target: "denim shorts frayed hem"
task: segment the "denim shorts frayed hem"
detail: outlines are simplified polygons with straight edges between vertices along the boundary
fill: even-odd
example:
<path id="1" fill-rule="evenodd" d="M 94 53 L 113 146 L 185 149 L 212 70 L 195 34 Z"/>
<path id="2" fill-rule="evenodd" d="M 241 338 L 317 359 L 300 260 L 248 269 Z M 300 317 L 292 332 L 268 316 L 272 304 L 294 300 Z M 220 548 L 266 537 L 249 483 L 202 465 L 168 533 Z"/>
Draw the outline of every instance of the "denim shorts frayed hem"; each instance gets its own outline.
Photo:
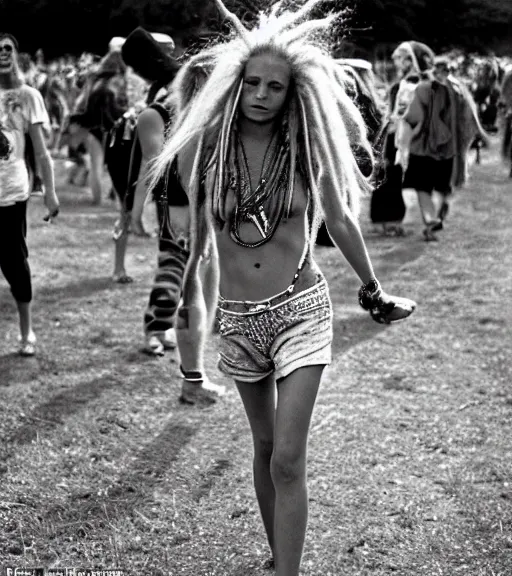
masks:
<path id="1" fill-rule="evenodd" d="M 317 365 L 329 365 L 332 360 L 332 307 L 326 282 L 323 278 L 320 282 L 309 288 L 290 297 L 283 302 L 259 312 L 234 312 L 224 308 L 219 308 L 220 334 L 220 345 L 218 367 L 220 371 L 237 381 L 251 383 L 257 382 L 272 374 L 276 380 L 282 379 L 301 367 Z"/>

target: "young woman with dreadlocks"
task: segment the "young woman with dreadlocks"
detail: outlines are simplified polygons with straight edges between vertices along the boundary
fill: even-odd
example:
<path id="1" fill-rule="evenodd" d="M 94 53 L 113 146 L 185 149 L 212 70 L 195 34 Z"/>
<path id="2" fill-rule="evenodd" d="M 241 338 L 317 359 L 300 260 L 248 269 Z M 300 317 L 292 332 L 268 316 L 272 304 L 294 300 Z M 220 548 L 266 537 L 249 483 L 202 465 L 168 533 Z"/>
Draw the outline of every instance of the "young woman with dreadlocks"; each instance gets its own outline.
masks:
<path id="1" fill-rule="evenodd" d="M 179 174 L 191 203 L 191 252 L 184 278 L 183 296 L 178 313 L 178 327 L 198 326 L 197 316 L 206 317 L 198 270 L 203 254 L 213 246 L 219 265 L 220 370 L 234 379 L 246 411 L 254 441 L 254 483 L 262 517 L 278 576 L 296 576 L 299 572 L 307 522 L 308 506 L 306 468 L 308 431 L 322 373 L 331 360 L 332 311 L 327 284 L 313 257 L 314 239 L 322 213 L 331 236 L 360 279 L 359 302 L 377 322 L 388 323 L 408 317 L 416 307 L 413 301 L 386 295 L 376 278 L 357 221 L 361 192 L 369 188 L 350 149 L 369 148 L 362 117 L 343 89 L 343 69 L 311 40 L 328 27 L 334 17 L 310 21 L 305 19 L 320 0 L 310 0 L 296 12 L 272 13 L 250 31 L 217 0 L 220 11 L 234 24 L 239 37 L 208 49 L 214 65 L 208 80 L 173 126 L 165 146 L 154 167 L 155 180 L 177 159 Z M 206 335 L 205 325 L 195 335 L 198 341 Z"/>

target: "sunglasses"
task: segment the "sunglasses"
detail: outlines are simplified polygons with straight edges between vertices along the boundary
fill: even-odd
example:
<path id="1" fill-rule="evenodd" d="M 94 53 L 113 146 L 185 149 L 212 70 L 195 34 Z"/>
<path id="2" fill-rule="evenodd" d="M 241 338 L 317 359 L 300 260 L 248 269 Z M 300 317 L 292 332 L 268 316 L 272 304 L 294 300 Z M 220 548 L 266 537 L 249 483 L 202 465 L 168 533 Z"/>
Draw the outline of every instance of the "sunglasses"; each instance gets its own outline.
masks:
<path id="1" fill-rule="evenodd" d="M 12 53 L 14 49 L 12 45 L 8 44 L 6 45 L 4 45 L 0 46 L 0 52 L 4 52 L 4 51 L 8 53 Z"/>

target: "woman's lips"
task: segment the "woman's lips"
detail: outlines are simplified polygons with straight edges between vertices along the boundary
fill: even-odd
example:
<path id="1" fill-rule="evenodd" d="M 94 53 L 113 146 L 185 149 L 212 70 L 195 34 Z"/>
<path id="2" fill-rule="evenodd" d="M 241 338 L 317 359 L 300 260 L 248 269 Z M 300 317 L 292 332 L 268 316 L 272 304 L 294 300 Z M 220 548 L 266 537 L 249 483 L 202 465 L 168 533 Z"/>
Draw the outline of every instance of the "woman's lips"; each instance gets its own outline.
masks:
<path id="1" fill-rule="evenodd" d="M 265 107 L 258 105 L 253 105 L 250 107 L 256 110 L 264 111 L 268 111 L 269 110 Z"/>

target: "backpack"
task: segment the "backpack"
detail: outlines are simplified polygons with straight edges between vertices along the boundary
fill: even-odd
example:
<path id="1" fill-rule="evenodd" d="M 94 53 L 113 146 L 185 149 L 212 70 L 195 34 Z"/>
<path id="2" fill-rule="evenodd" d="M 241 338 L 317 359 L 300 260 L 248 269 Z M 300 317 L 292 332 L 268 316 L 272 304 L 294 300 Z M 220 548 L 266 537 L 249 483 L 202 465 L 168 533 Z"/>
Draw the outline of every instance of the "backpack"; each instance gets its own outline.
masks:
<path id="1" fill-rule="evenodd" d="M 134 152 L 138 141 L 137 134 L 137 121 L 138 115 L 134 109 L 130 109 L 117 120 L 109 132 L 106 139 L 104 152 L 105 166 L 106 164 L 114 188 L 121 202 L 124 203 L 128 187 L 129 177 L 134 158 L 132 158 Z M 138 162 L 140 167 L 141 157 Z"/>
<path id="2" fill-rule="evenodd" d="M 138 115 L 134 110 L 130 110 L 118 119 L 108 135 L 105 152 L 105 161 L 115 189 L 120 199 L 127 211 L 131 211 L 142 160 L 142 151 L 137 131 L 137 123 Z M 188 198 L 179 181 L 177 174 L 177 162 L 175 161 L 169 168 L 166 174 L 159 182 L 152 193 L 156 202 L 177 206 L 188 206 Z M 165 107 L 158 102 L 154 102 L 148 106 L 157 111 L 161 116 L 167 129 L 171 121 L 171 115 Z M 171 199 L 167 196 L 171 194 Z"/>

